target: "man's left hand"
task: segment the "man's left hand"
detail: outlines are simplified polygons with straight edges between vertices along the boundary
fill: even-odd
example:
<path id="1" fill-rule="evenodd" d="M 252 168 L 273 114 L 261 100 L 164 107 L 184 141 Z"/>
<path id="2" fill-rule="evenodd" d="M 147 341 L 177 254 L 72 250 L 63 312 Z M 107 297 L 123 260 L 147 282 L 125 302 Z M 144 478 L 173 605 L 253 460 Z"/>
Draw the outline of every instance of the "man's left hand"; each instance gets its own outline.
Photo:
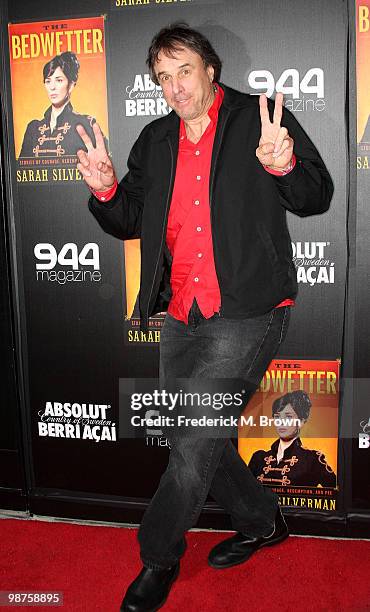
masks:
<path id="1" fill-rule="evenodd" d="M 273 118 L 271 123 L 269 114 L 266 95 L 261 95 L 259 99 L 261 126 L 261 136 L 259 142 L 259 146 L 256 150 L 256 156 L 263 165 L 275 170 L 284 170 L 288 168 L 292 159 L 294 142 L 292 138 L 289 136 L 287 128 L 280 126 L 282 116 L 283 98 L 283 93 L 276 93 L 275 104 Z"/>

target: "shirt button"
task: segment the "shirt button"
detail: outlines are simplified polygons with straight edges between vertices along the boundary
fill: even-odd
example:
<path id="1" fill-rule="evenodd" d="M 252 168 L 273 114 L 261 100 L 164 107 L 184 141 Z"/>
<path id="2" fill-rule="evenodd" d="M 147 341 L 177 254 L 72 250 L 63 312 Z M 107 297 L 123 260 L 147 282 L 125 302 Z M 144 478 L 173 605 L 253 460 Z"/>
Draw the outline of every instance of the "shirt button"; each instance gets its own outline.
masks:
<path id="1" fill-rule="evenodd" d="M 198 150 L 196 150 L 195 153 L 196 156 L 199 156 L 200 155 L 200 151 Z"/>
<path id="2" fill-rule="evenodd" d="M 199 200 L 195 200 L 194 204 L 197 206 L 201 203 L 200 202 Z"/>
<path id="3" fill-rule="evenodd" d="M 201 226 L 197 226 L 196 230 L 199 232 L 202 230 Z"/>
<path id="4" fill-rule="evenodd" d="M 103 196 L 101 196 L 101 200 L 104 201 L 105 201 L 106 198 Z"/>
<path id="5" fill-rule="evenodd" d="M 203 254 L 202 253 L 198 253 L 198 258 L 201 258 Z"/>
<path id="6" fill-rule="evenodd" d="M 198 276 L 197 278 L 196 276 L 194 279 L 194 282 L 198 282 L 199 280 Z"/>
<path id="7" fill-rule="evenodd" d="M 196 178 L 199 182 L 201 180 L 201 176 L 199 175 L 197 175 Z"/>

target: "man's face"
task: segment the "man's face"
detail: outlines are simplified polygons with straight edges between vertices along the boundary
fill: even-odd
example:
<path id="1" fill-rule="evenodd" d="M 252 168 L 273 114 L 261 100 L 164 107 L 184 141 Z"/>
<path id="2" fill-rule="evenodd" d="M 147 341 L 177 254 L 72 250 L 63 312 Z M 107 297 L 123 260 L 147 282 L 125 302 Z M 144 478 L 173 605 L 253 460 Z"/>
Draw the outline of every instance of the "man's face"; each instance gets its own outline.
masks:
<path id="1" fill-rule="evenodd" d="M 67 102 L 70 96 L 72 90 L 74 86 L 73 82 L 69 83 L 67 78 L 63 72 L 60 67 L 57 67 L 52 75 L 46 78 L 44 82 L 47 93 L 52 105 L 58 108 Z"/>
<path id="2" fill-rule="evenodd" d="M 186 121 L 199 118 L 207 112 L 213 100 L 213 87 L 212 83 L 214 74 L 214 70 L 212 66 L 205 67 L 201 56 L 187 48 L 183 47 L 173 53 L 173 57 L 168 57 L 162 50 L 158 55 L 158 59 L 155 63 L 154 68 L 158 81 L 162 88 L 164 97 L 169 106 L 176 112 L 179 117 Z"/>

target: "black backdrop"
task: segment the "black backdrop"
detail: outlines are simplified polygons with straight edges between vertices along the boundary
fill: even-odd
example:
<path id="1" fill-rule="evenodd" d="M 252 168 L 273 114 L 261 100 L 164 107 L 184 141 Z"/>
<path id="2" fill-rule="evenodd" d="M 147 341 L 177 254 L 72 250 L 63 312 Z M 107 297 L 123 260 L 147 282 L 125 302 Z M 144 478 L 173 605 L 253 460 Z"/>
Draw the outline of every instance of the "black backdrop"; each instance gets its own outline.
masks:
<path id="1" fill-rule="evenodd" d="M 352 158 L 355 142 L 350 127 L 355 115 L 355 101 L 348 87 L 354 71 L 354 8 L 348 12 L 346 1 L 334 0 L 330 3 L 274 0 L 194 0 L 190 2 L 151 2 L 140 7 L 108 0 L 62 0 L 52 6 L 44 0 L 28 3 L 17 0 L 2 6 L 2 28 L 5 64 L 2 80 L 6 93 L 2 120 L 6 128 L 5 165 L 7 171 L 8 229 L 13 276 L 18 293 L 14 295 L 13 306 L 20 334 L 18 362 L 20 379 L 23 434 L 22 441 L 26 458 L 28 510 L 40 514 L 136 522 L 155 488 L 167 458 L 167 448 L 148 447 L 143 440 L 99 441 L 39 436 L 39 416 L 48 402 L 107 404 L 109 418 L 118 425 L 118 384 L 121 377 L 155 377 L 158 369 L 158 343 L 128 342 L 131 323 L 126 321 L 125 253 L 121 243 L 103 234 L 87 210 L 87 190 L 80 181 L 43 182 L 17 182 L 13 137 L 13 121 L 6 24 L 105 15 L 109 141 L 116 168 L 123 174 L 128 153 L 141 128 L 155 117 L 148 114 L 133 114 L 127 100 L 138 76 L 145 83 L 145 57 L 152 35 L 166 23 L 180 19 L 204 31 L 224 61 L 222 82 L 250 93 L 264 92 L 261 81 L 291 88 L 284 99 L 317 146 L 333 178 L 336 189 L 332 205 L 327 214 L 302 220 L 290 214 L 288 221 L 295 250 L 317 254 L 321 248 L 326 262 L 320 276 L 318 268 L 310 275 L 306 262 L 299 271 L 299 297 L 281 356 L 303 359 L 342 359 L 348 370 L 345 375 L 366 378 L 368 369 L 368 318 L 362 315 L 366 302 L 369 253 L 365 245 L 366 230 L 356 242 L 356 211 L 355 175 L 350 173 L 348 141 Z M 351 443 L 346 426 L 339 447 L 340 504 L 335 515 L 290 512 L 289 517 L 295 532 L 345 534 L 347 509 L 367 515 L 370 505 L 361 465 L 370 453 L 357 453 L 358 439 L 354 437 L 352 452 L 353 469 L 346 459 Z M 35 244 L 51 244 L 58 254 L 66 243 L 76 244 L 79 254 L 87 243 L 98 245 L 101 280 L 97 282 L 49 282 L 36 276 Z M 229 526 L 221 510 L 209 502 L 199 524 L 210 526 Z M 357 284 L 350 285 L 354 272 L 350 265 L 350 247 L 355 245 L 363 262 Z M 362 228 L 369 227 L 366 187 L 359 191 L 358 208 Z M 357 292 L 356 312 L 353 306 L 352 293 Z M 56 264 L 55 271 L 63 271 L 63 265 Z M 348 31 L 352 47 L 347 45 Z"/>

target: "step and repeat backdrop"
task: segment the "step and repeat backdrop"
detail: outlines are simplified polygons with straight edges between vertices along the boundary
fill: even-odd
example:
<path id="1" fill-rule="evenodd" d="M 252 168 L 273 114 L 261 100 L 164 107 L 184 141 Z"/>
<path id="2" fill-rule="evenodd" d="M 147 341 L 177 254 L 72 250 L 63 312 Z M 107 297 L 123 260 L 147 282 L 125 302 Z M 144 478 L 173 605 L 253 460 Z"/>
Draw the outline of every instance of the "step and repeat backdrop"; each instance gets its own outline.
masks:
<path id="1" fill-rule="evenodd" d="M 288 513 L 314 514 L 320 522 L 343 512 L 343 481 L 353 476 L 341 460 L 338 436 L 341 414 L 339 395 L 347 274 L 347 144 L 346 137 L 347 7 L 343 1 L 267 0 L 77 0 L 72 3 L 62 0 L 55 5 L 39 0 L 31 5 L 15 0 L 8 8 L 8 120 L 12 195 L 11 211 L 14 217 L 18 266 L 22 285 L 21 318 L 26 369 L 27 409 L 31 446 L 33 490 L 46 496 L 61 492 L 85 498 L 146 500 L 154 493 L 168 457 L 168 442 L 159 430 L 139 439 L 119 438 L 119 388 L 121 379 L 157 377 L 160 334 L 164 314 L 151 318 L 148 332 L 140 332 L 137 305 L 140 274 L 140 240 L 121 242 L 103 233 L 86 207 L 89 194 L 76 167 L 76 152 L 82 144 L 75 127 L 80 122 L 91 135 L 93 122 L 98 121 L 120 177 L 125 173 L 127 156 L 139 132 L 147 123 L 170 112 L 160 88 L 151 81 L 145 63 L 147 49 L 155 32 L 168 23 L 182 20 L 204 32 L 223 61 L 221 82 L 251 95 L 283 93 L 285 104 L 315 143 L 331 174 L 336 189 L 330 209 L 324 215 L 302 218 L 287 213 L 299 289 L 288 335 L 277 358 L 271 364 L 248 410 L 266 418 L 284 410 L 287 402 L 299 412 L 304 395 L 304 427 L 284 466 L 276 466 L 276 449 L 283 432 L 272 424 L 259 435 L 242 432 L 238 449 L 259 480 L 279 493 L 281 504 Z M 369 51 L 368 2 L 361 2 L 362 18 L 358 20 L 358 168 L 360 213 L 359 256 L 362 277 L 358 279 L 357 308 L 363 314 L 368 303 L 368 275 L 369 249 L 366 237 L 369 220 L 367 167 L 370 147 Z M 366 316 L 357 331 L 369 364 Z M 54 117 L 53 108 L 68 91 L 71 100 L 60 116 Z M 365 454 L 356 438 L 352 455 L 360 467 Z M 368 429 L 365 414 L 361 416 L 362 443 L 366 446 Z M 362 480 L 356 481 L 356 496 L 366 501 Z"/>
<path id="2" fill-rule="evenodd" d="M 369 233 L 370 221 L 370 0 L 356 0 L 356 64 L 357 98 L 357 194 L 356 239 L 355 249 L 356 265 L 354 302 L 355 306 L 354 319 L 354 398 L 352 410 L 352 464 L 351 503 L 353 510 L 368 510 L 370 506 L 370 479 L 363 476 L 370 474 L 370 413 L 368 400 L 370 391 L 370 351 L 369 314 L 370 296 L 369 273 L 370 251 Z"/>

